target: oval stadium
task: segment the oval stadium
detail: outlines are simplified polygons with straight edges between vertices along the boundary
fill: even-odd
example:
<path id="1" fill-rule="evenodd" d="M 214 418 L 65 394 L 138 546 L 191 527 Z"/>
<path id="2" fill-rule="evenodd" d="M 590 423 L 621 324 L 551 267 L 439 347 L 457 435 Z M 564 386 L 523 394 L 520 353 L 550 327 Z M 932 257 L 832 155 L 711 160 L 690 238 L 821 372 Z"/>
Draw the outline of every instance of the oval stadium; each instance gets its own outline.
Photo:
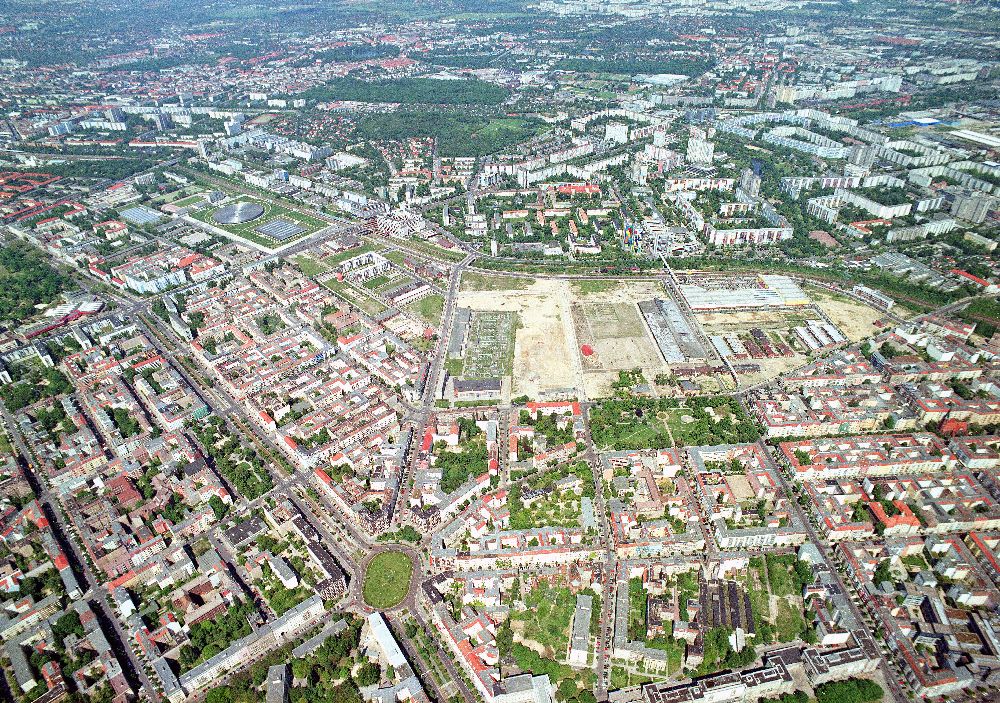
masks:
<path id="1" fill-rule="evenodd" d="M 226 206 L 218 210 L 213 214 L 212 218 L 217 224 L 230 225 L 238 225 L 250 222 L 260 217 L 264 212 L 264 208 L 261 204 L 249 202 L 238 202 Z"/>

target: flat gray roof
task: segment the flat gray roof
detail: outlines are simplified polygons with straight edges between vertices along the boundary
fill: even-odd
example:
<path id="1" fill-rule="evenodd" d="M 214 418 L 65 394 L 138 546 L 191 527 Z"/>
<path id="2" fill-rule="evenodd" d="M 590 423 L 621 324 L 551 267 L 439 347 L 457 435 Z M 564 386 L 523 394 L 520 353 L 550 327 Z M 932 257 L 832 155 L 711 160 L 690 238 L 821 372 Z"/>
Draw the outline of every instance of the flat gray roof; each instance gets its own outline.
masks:
<path id="1" fill-rule="evenodd" d="M 577 595 L 576 608 L 573 623 L 571 642 L 571 649 L 585 652 L 589 651 L 589 642 L 592 604 L 593 598 L 589 595 Z"/>

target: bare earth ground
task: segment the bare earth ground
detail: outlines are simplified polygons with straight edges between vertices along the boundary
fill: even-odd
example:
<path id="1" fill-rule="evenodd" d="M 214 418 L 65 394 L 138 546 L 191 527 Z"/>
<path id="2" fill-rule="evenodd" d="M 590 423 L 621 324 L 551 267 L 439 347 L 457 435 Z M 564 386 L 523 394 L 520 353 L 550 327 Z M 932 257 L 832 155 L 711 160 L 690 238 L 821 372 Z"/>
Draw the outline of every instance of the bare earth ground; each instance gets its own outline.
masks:
<path id="1" fill-rule="evenodd" d="M 882 312 L 846 297 L 837 296 L 815 288 L 808 288 L 807 291 L 817 306 L 823 310 L 848 339 L 855 341 L 874 334 L 880 330 L 873 323 L 884 316 Z"/>
<path id="2" fill-rule="evenodd" d="M 640 312 L 635 303 L 573 303 L 572 310 L 577 338 L 581 345 L 586 344 L 593 348 L 594 354 L 582 357 L 584 371 L 607 371 L 631 369 L 637 367 L 648 369 L 656 368 L 662 365 L 662 360 L 647 332 Z"/>
<path id="3" fill-rule="evenodd" d="M 519 321 L 514 350 L 512 396 L 525 395 L 539 399 L 566 391 L 584 399 L 610 396 L 619 370 L 641 368 L 650 382 L 657 374 L 668 371 L 636 303 L 668 295 L 661 284 L 651 281 L 620 282 L 589 291 L 582 283 L 542 278 L 531 283 L 514 279 L 519 289 L 509 289 L 504 278 L 497 277 L 492 285 L 459 291 L 458 304 L 476 310 L 504 310 L 518 313 Z M 811 308 L 702 314 L 696 317 L 708 334 L 745 331 L 752 326 L 776 331 L 796 348 L 790 328 L 820 316 Z M 810 288 L 809 292 L 818 306 L 852 342 L 874 333 L 879 312 L 847 298 Z M 746 385 L 768 380 L 807 363 L 810 359 L 799 351 L 790 357 L 756 360 L 762 372 L 740 379 Z M 588 343 L 596 353 L 590 357 L 583 357 L 580 346 Z"/>
<path id="4" fill-rule="evenodd" d="M 667 369 L 637 307 L 637 302 L 667 295 L 661 284 L 653 282 L 621 283 L 596 292 L 587 292 L 569 281 L 540 279 L 520 290 L 461 290 L 457 304 L 476 310 L 506 310 L 518 312 L 520 325 L 515 340 L 512 394 L 540 398 L 551 392 L 572 389 L 578 397 L 594 398 L 611 395 L 611 383 L 617 379 L 617 370 L 641 367 L 649 379 Z M 579 348 L 588 343 L 597 353 L 586 359 Z"/>
<path id="5" fill-rule="evenodd" d="M 571 320 L 568 285 L 565 281 L 551 280 L 538 280 L 524 290 L 463 291 L 458 294 L 458 305 L 476 310 L 500 310 L 518 312 L 520 325 L 516 333 L 514 355 L 512 396 L 527 395 L 533 398 L 541 397 L 546 391 L 570 388 L 580 389 L 580 371 L 576 352 L 571 350 L 575 342 L 570 339 L 567 321 Z"/>
<path id="6" fill-rule="evenodd" d="M 572 287 L 579 342 L 577 348 L 584 370 L 583 383 L 587 398 L 607 397 L 613 394 L 612 383 L 618 379 L 618 370 L 628 370 L 639 367 L 650 382 L 659 373 L 666 372 L 668 368 L 660 354 L 638 307 L 639 302 L 668 296 L 661 283 L 650 281 L 622 282 L 597 292 L 587 292 L 578 284 Z M 602 324 L 609 311 L 621 336 L 611 334 Z M 579 347 L 588 343 L 596 353 L 591 357 L 583 357 Z"/>

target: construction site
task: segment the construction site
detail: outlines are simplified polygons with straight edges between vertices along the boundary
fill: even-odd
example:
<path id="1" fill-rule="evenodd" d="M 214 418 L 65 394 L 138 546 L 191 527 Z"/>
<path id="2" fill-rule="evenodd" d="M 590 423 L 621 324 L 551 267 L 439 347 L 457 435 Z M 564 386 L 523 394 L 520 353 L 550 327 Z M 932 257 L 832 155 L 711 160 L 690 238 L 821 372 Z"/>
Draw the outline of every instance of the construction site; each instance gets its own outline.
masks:
<path id="1" fill-rule="evenodd" d="M 657 392 L 667 395 L 711 390 L 703 385 L 711 381 L 713 389 L 755 384 L 806 363 L 818 355 L 871 333 L 881 313 L 847 296 L 820 289 L 806 290 L 790 277 L 778 275 L 699 273 L 687 272 L 656 281 L 569 281 L 562 279 L 508 279 L 478 274 L 476 289 L 461 291 L 448 357 L 463 357 L 465 379 L 509 374 L 512 394 L 542 399 L 607 397 L 612 394 L 620 372 L 639 369 L 647 380 L 667 377 L 672 381 Z"/>

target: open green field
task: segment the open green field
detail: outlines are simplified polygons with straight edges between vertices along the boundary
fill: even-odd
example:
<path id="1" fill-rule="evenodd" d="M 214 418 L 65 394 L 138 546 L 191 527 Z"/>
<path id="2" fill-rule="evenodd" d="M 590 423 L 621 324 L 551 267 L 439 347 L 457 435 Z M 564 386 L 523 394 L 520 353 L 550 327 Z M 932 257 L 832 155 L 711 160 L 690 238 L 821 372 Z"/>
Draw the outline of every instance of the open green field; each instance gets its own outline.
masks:
<path id="1" fill-rule="evenodd" d="M 205 202 L 203 197 L 199 194 L 195 194 L 172 202 L 172 204 L 178 207 L 188 207 L 200 203 Z"/>
<path id="2" fill-rule="evenodd" d="M 580 295 L 584 295 L 614 291 L 620 286 L 620 282 L 616 280 L 573 280 L 570 284 L 574 292 Z"/>
<path id="3" fill-rule="evenodd" d="M 342 262 L 360 255 L 375 251 L 379 248 L 370 242 L 366 242 L 359 247 L 348 249 L 326 257 L 321 260 L 323 264 L 330 268 L 334 268 Z"/>
<path id="4" fill-rule="evenodd" d="M 407 310 L 416 314 L 422 319 L 429 324 L 436 325 L 440 323 L 443 311 L 445 301 L 443 296 L 439 294 L 432 294 L 406 305 Z"/>
<path id="5" fill-rule="evenodd" d="M 366 603 L 374 608 L 381 609 L 391 608 L 399 604 L 408 594 L 414 564 L 406 554 L 396 551 L 387 551 L 376 555 L 369 564 L 364 575 L 363 588 L 363 596 Z"/>
<path id="6" fill-rule="evenodd" d="M 393 249 L 385 252 L 384 254 L 385 258 L 397 265 L 402 265 L 406 257 L 406 254 L 399 250 Z"/>
<path id="7" fill-rule="evenodd" d="M 325 227 L 326 223 L 290 208 L 269 201 L 248 196 L 241 196 L 238 201 L 258 203 L 264 207 L 263 215 L 250 222 L 237 225 L 226 225 L 215 222 L 212 217 L 219 208 L 205 208 L 190 214 L 191 217 L 221 230 L 268 248 L 276 248 L 310 235 Z M 304 228 L 305 232 L 281 241 L 258 233 L 256 229 L 276 219 L 284 219 L 295 223 Z"/>
<path id="8" fill-rule="evenodd" d="M 325 264 L 312 257 L 305 255 L 298 255 L 293 260 L 295 264 L 299 267 L 303 274 L 310 277 L 319 275 L 328 271 L 329 269 Z"/>
<path id="9" fill-rule="evenodd" d="M 484 291 L 519 290 L 530 288 L 534 284 L 532 279 L 508 276 L 483 274 L 468 271 L 463 273 L 460 285 L 460 290 L 473 292 Z"/>
<path id="10" fill-rule="evenodd" d="M 525 638 L 532 640 L 546 649 L 546 656 L 563 658 L 569 642 L 569 630 L 575 607 L 576 598 L 565 585 L 541 582 L 524 598 L 527 609 L 511 615 L 512 625 L 517 629 L 521 629 Z"/>
<path id="11" fill-rule="evenodd" d="M 800 607 L 795 607 L 785 598 L 778 598 L 776 602 L 775 629 L 778 642 L 790 642 L 801 637 L 806 629 L 806 624 Z"/>
<path id="12" fill-rule="evenodd" d="M 725 396 L 698 397 L 684 400 L 659 398 L 653 399 L 624 396 L 607 400 L 592 408 L 590 415 L 594 442 L 599 446 L 617 450 L 654 448 L 659 449 L 675 446 L 694 446 L 755 442 L 760 435 L 757 425 L 736 400 Z"/>
<path id="13" fill-rule="evenodd" d="M 388 293 L 403 286 L 413 283 L 414 279 L 407 275 L 398 271 L 394 271 L 388 276 L 386 281 L 373 289 L 376 294 L 381 295 Z"/>
<path id="14" fill-rule="evenodd" d="M 321 284 L 341 298 L 369 315 L 377 315 L 389 308 L 377 300 L 366 295 L 356 288 L 346 283 L 340 282 L 333 278 L 330 278 Z"/>
<path id="15" fill-rule="evenodd" d="M 364 288 L 374 291 L 390 283 L 389 277 L 384 275 L 380 275 L 366 281 L 361 284 Z"/>

